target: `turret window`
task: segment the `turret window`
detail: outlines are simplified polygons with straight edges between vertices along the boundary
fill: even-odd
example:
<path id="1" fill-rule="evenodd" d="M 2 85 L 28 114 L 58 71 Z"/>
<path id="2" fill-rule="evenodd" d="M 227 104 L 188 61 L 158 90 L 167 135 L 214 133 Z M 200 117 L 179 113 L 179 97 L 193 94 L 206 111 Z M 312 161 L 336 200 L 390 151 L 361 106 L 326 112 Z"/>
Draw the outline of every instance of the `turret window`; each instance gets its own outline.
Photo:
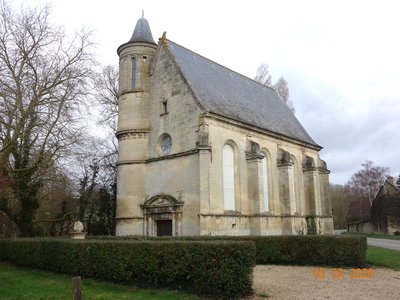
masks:
<path id="1" fill-rule="evenodd" d="M 169 113 L 168 102 L 168 101 L 164 99 L 161 103 L 161 114 L 160 114 L 161 116 Z"/>
<path id="2" fill-rule="evenodd" d="M 131 80 L 131 88 L 134 89 L 136 88 L 136 60 L 137 59 L 133 58 L 131 60 L 132 65 Z"/>

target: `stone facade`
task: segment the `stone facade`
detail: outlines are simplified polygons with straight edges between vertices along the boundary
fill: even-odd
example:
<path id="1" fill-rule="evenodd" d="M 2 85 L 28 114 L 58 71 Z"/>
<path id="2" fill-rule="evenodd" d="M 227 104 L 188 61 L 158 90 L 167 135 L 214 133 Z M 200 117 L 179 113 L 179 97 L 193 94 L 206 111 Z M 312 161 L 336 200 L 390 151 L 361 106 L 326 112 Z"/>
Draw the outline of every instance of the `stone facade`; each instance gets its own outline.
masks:
<path id="1" fill-rule="evenodd" d="M 207 96 L 193 86 L 194 82 L 187 76 L 188 70 L 183 67 L 186 56 L 196 61 L 205 59 L 167 40 L 165 36 L 155 45 L 146 20 L 142 18 L 138 22 L 131 40 L 117 49 L 120 59 L 120 83 L 118 135 L 119 146 L 117 204 L 117 235 L 250 235 L 311 234 L 333 234 L 331 207 L 326 194 L 329 183 L 329 173 L 325 163 L 319 157 L 320 147 L 311 141 L 283 135 L 273 131 L 206 108 L 203 98 Z M 223 148 L 227 145 L 232 154 L 232 165 L 226 167 Z M 182 59 L 178 59 L 179 51 L 186 51 Z M 232 183 L 231 191 L 227 185 L 228 178 Z M 232 202 L 227 202 L 228 192 Z M 233 71 L 222 69 L 228 74 Z M 192 65 L 186 62 L 189 69 Z"/>

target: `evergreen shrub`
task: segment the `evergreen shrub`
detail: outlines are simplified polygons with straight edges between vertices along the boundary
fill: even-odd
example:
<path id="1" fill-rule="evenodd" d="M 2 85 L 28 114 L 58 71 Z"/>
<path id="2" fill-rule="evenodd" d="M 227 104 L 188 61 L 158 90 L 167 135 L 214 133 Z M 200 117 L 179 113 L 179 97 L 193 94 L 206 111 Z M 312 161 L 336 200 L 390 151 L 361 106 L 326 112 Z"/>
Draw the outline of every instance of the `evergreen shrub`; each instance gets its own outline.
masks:
<path id="1" fill-rule="evenodd" d="M 48 239 L 38 238 L 36 239 L 6 239 L 0 240 L 0 260 L 5 260 L 18 265 L 78 276 L 97 278 L 116 282 L 133 283 L 141 286 L 182 288 L 202 294 L 225 297 L 235 297 L 249 294 L 252 290 L 252 274 L 255 261 L 255 248 L 253 242 L 245 241 L 185 241 L 181 240 L 163 241 L 150 241 L 142 240 L 138 241 L 110 240 L 84 240 Z"/>
<path id="2" fill-rule="evenodd" d="M 366 266 L 366 259 L 367 243 L 365 237 L 357 236 L 312 235 L 299 235 L 295 236 L 290 236 L 203 236 L 181 237 L 157 237 L 135 236 L 111 237 L 89 237 L 96 239 L 107 239 L 140 240 L 140 239 L 151 240 L 230 240 L 251 241 L 255 243 L 256 249 L 256 264 L 263 264 L 314 265 L 324 265 L 342 267 L 362 267 Z"/>

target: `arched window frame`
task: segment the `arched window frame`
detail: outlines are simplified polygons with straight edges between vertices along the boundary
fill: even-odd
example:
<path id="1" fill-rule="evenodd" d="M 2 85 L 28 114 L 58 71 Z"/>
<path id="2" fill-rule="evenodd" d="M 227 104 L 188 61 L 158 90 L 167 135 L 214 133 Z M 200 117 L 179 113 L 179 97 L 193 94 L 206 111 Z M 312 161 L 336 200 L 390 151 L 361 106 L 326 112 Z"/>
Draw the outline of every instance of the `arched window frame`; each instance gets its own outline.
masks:
<path id="1" fill-rule="evenodd" d="M 292 163 L 293 163 L 291 177 L 292 175 L 293 193 L 293 208 L 295 208 L 291 211 L 295 213 L 300 213 L 301 209 L 299 189 L 299 179 L 298 181 L 299 175 L 299 167 L 298 162 L 295 156 L 294 155 L 290 155 L 290 159 Z"/>
<path id="2" fill-rule="evenodd" d="M 231 210 L 235 211 L 238 210 L 237 204 L 238 202 L 238 185 L 237 162 L 237 145 L 231 140 L 227 140 L 224 144 L 222 148 L 222 175 L 223 203 L 224 211 Z M 226 172 L 225 166 L 226 162 L 225 163 L 226 156 L 225 152 L 228 148 L 232 150 L 231 161 L 232 165 L 230 169 L 230 175 L 225 174 Z M 227 176 L 231 176 L 229 182 L 225 181 L 228 179 Z M 234 186 L 227 186 L 227 184 L 232 185 Z M 228 195 L 227 192 L 228 190 L 230 190 Z"/>
<path id="3" fill-rule="evenodd" d="M 137 68 L 137 61 L 136 57 L 132 56 L 131 59 L 131 89 L 135 89 L 136 88 Z"/>
<path id="4" fill-rule="evenodd" d="M 271 199 L 272 193 L 272 173 L 271 169 L 272 163 L 271 155 L 267 149 L 264 148 L 261 150 L 264 155 L 264 157 L 262 160 L 262 173 L 263 179 L 262 177 L 263 185 L 263 192 L 262 207 L 262 212 L 270 212 L 271 210 L 272 203 Z"/>

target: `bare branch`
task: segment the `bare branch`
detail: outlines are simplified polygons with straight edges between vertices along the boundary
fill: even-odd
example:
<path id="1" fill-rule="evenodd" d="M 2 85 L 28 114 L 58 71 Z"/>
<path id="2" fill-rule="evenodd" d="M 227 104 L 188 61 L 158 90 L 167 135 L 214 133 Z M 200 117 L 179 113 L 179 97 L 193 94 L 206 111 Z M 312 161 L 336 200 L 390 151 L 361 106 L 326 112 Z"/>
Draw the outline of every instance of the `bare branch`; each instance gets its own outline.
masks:
<path id="1" fill-rule="evenodd" d="M 92 53 L 91 33 L 83 32 L 77 34 L 69 42 L 62 29 L 49 23 L 50 7 L 28 8 L 16 12 L 3 0 L 0 4 L 0 150 L 0 175 L 8 177 L 12 180 L 13 195 L 20 205 L 18 216 L 14 219 L 24 235 L 30 234 L 33 221 L 38 205 L 38 194 L 45 177 L 46 171 L 54 165 L 58 159 L 70 151 L 69 147 L 80 140 L 79 119 L 79 107 L 90 94 L 93 75 L 92 67 L 95 63 Z M 11 212 L 3 210 L 8 216 Z"/>

